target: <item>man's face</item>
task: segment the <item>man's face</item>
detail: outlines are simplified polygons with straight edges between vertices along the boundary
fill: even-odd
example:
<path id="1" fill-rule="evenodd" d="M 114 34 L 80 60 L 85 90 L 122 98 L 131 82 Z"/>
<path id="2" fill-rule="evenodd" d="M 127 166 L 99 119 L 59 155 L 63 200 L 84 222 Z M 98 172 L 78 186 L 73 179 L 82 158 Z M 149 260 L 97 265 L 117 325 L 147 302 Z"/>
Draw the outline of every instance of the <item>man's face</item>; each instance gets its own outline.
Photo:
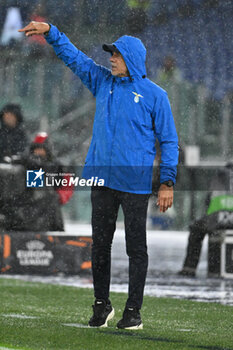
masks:
<path id="1" fill-rule="evenodd" d="M 17 124 L 17 118 L 13 113 L 7 112 L 3 114 L 3 120 L 4 124 L 10 128 L 15 128 Z"/>
<path id="2" fill-rule="evenodd" d="M 116 52 L 113 52 L 113 55 L 110 57 L 111 67 L 112 65 L 111 70 L 112 75 L 120 77 L 124 77 L 129 76 L 129 73 L 127 67 L 123 58 L 121 54 Z"/>
<path id="3" fill-rule="evenodd" d="M 43 148 L 38 148 L 40 147 L 36 148 L 35 148 L 33 152 L 34 154 L 34 155 L 38 156 L 42 158 L 46 158 L 47 156 L 46 150 Z"/>

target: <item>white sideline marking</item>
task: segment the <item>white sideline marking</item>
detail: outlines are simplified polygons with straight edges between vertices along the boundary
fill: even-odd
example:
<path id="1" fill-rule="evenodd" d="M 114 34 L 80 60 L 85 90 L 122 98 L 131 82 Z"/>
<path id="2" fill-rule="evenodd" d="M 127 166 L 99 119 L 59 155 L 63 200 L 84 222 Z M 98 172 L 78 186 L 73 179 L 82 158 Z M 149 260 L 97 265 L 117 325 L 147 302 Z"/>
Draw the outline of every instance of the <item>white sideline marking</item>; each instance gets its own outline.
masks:
<path id="1" fill-rule="evenodd" d="M 185 332 L 190 332 L 192 330 L 190 329 L 178 329 L 178 331 Z"/>
<path id="2" fill-rule="evenodd" d="M 35 319 L 40 318 L 35 316 L 30 316 L 18 314 L 3 314 L 0 316 L 7 317 L 22 319 Z M 1 350 L 1 347 L 0 349 Z"/>
<path id="3" fill-rule="evenodd" d="M 61 324 L 64 326 L 74 327 L 81 328 L 86 328 L 90 329 L 91 328 L 87 326 L 82 324 L 76 323 L 70 323 L 68 324 Z"/>

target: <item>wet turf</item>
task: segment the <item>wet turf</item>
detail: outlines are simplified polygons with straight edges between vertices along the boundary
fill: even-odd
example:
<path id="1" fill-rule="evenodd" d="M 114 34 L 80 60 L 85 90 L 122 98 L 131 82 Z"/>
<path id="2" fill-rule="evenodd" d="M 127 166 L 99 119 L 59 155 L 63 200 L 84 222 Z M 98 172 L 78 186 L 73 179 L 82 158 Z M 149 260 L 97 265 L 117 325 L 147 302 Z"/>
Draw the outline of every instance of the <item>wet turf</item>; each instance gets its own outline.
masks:
<path id="1" fill-rule="evenodd" d="M 91 314 L 91 305 L 93 301 L 92 291 L 88 289 L 83 289 L 45 284 L 24 282 L 16 280 L 0 278 L 1 297 L 0 312 L 0 348 L 13 349 L 33 349 L 96 350 L 132 350 L 143 349 L 170 350 L 196 349 L 217 350 L 233 350 L 233 307 L 212 303 L 203 303 L 161 298 L 145 297 L 142 315 L 145 330 L 139 331 L 120 331 L 115 328 L 116 323 L 121 316 L 126 296 L 125 294 L 111 293 L 111 299 L 116 311 L 116 316 L 106 329 L 89 329 L 85 327 Z"/>

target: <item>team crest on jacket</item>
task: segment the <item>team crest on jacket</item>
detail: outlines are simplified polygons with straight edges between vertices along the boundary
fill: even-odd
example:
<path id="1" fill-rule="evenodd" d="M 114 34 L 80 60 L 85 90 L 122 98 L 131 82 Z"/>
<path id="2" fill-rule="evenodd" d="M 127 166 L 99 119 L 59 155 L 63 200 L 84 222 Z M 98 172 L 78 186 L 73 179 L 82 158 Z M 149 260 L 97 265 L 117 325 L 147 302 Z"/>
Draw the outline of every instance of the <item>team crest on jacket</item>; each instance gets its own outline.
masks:
<path id="1" fill-rule="evenodd" d="M 136 96 L 134 98 L 134 102 L 137 103 L 139 102 L 139 99 L 140 97 L 143 98 L 143 96 L 135 92 L 131 92 Z"/>

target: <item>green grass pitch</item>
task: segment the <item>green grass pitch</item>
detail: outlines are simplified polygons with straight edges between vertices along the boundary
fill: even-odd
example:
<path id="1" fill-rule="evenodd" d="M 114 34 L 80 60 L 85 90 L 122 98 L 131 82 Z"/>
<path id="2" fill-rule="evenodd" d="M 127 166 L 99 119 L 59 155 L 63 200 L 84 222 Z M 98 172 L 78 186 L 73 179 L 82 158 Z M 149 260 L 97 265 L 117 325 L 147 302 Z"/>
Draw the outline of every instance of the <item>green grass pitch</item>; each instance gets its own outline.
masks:
<path id="1" fill-rule="evenodd" d="M 141 312 L 144 326 L 143 330 L 134 331 L 116 330 L 116 323 L 121 317 L 127 294 L 119 293 L 112 293 L 111 298 L 116 314 L 113 320 L 109 321 L 109 327 L 104 329 L 93 329 L 85 327 L 92 313 L 93 291 L 89 289 L 61 286 L 47 284 L 26 282 L 4 278 L 0 278 L 1 301 L 0 306 L 0 350 L 17 349 L 24 350 L 49 349 L 78 350 L 166 350 L 204 349 L 209 350 L 233 350 L 233 307 L 212 303 L 204 303 L 164 298 L 145 297 L 143 307 Z"/>

